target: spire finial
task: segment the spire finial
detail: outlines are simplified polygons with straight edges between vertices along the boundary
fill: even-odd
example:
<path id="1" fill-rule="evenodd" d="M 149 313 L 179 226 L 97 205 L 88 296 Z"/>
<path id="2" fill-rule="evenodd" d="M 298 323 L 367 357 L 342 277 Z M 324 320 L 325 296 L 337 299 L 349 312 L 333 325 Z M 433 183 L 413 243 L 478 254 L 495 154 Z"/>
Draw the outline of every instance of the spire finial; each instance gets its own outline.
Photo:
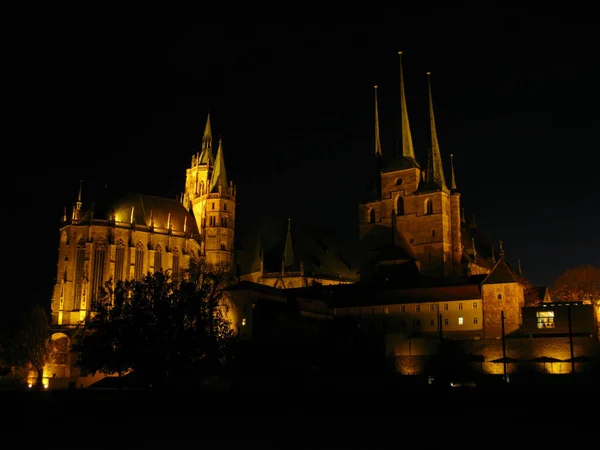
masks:
<path id="1" fill-rule="evenodd" d="M 381 158 L 382 154 L 380 138 L 379 122 L 378 111 L 378 103 L 377 90 L 378 86 L 376 85 L 374 86 L 375 102 L 375 141 L 374 145 L 375 149 L 375 154 L 377 158 Z"/>
<path id="2" fill-rule="evenodd" d="M 451 172 L 450 188 L 453 192 L 454 191 L 458 188 L 456 188 L 455 178 L 454 169 L 453 158 L 454 156 L 451 152 L 450 156 Z"/>
<path id="3" fill-rule="evenodd" d="M 426 184 L 430 185 L 443 190 L 447 190 L 442 164 L 434 117 L 431 88 L 431 83 L 430 78 L 431 72 L 427 72 L 428 79 L 429 97 L 430 122 L 431 136 L 431 147 L 429 156 L 427 169 Z"/>
<path id="4" fill-rule="evenodd" d="M 402 157 L 407 158 L 410 162 L 412 167 L 420 168 L 415 156 L 412 138 L 406 104 L 402 64 L 402 52 L 399 50 L 400 66 L 400 95 L 401 117 L 401 127 Z"/>

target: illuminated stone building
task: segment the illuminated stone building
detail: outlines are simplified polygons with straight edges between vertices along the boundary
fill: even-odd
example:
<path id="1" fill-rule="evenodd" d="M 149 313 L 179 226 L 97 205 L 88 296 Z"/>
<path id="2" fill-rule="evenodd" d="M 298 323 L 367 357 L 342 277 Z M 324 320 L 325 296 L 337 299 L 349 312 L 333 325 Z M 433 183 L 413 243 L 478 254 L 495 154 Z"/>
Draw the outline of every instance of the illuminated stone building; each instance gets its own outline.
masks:
<path id="1" fill-rule="evenodd" d="M 60 233 L 57 279 L 52 298 L 52 326 L 66 329 L 85 319 L 101 287 L 109 280 L 137 279 L 161 269 L 175 272 L 187 267 L 192 256 L 203 256 L 211 263 L 230 263 L 238 281 L 226 292 L 232 307 L 231 324 L 245 340 L 259 335 L 283 342 L 294 330 L 301 333 L 327 329 L 328 323 L 343 322 L 356 325 L 355 340 L 369 334 L 381 337 L 373 351 L 394 359 L 398 373 L 422 374 L 444 339 L 464 343 L 483 373 L 497 373 L 503 367 L 494 362 L 508 349 L 510 355 L 520 359 L 546 356 L 539 339 L 532 341 L 531 327 L 545 327 L 547 316 L 541 313 L 533 326 L 524 300 L 534 290 L 524 282 L 519 265 L 515 270 L 507 261 L 500 241 L 498 254 L 474 224 L 465 217 L 450 154 L 448 178 L 445 174 L 435 123 L 430 81 L 429 98 L 430 145 L 426 166 L 415 157 L 405 97 L 402 65 L 400 61 L 400 101 L 402 146 L 397 155 L 386 155 L 380 141 L 377 90 L 375 86 L 375 119 L 373 167 L 365 195 L 358 205 L 358 262 L 345 252 L 334 231 L 308 227 L 292 221 L 257 217 L 252 227 L 236 232 L 236 188 L 226 175 L 222 141 L 214 155 L 209 115 L 199 152 L 194 155 L 186 172 L 184 194 L 177 200 L 131 193 L 108 196 L 106 201 L 85 206 L 82 189 L 71 213 L 64 215 Z M 592 335 L 583 333 L 575 345 L 579 354 L 597 350 L 598 334 Z M 68 358 L 62 368 L 53 368 L 60 377 L 73 379 Z M 555 353 L 564 356 L 564 338 L 555 348 Z M 514 337 L 506 348 L 501 348 L 507 335 Z M 543 300 L 545 304 L 551 300 L 546 288 Z M 548 332 L 539 334 L 544 339 L 554 338 Z"/>
<path id="2" fill-rule="evenodd" d="M 501 241 L 498 251 L 485 239 L 473 220 L 466 221 L 450 155 L 449 178 L 445 175 L 435 123 L 430 79 L 429 97 L 430 146 L 426 165 L 422 165 L 415 156 L 406 103 L 402 66 L 400 61 L 401 152 L 387 156 L 381 149 L 377 89 L 375 85 L 374 157 L 365 195 L 358 206 L 359 267 L 356 282 L 315 284 L 309 291 L 299 275 L 287 285 L 281 276 L 287 266 L 287 250 L 280 251 L 281 270 L 275 270 L 270 282 L 262 269 L 260 258 L 254 258 L 256 269 L 231 291 L 237 300 L 263 306 L 287 303 L 289 314 L 295 314 L 297 319 L 309 316 L 303 306 L 308 298 L 316 304 L 327 304 L 336 321 L 353 324 L 345 329 L 357 330 L 352 339 L 377 343 L 369 351 L 395 361 L 398 373 L 417 374 L 427 371 L 427 362 L 439 354 L 442 341 L 449 341 L 470 355 L 481 373 L 498 373 L 504 368 L 495 361 L 507 351 L 511 357 L 525 361 L 546 355 L 551 340 L 561 343 L 552 347 L 556 358 L 565 358 L 567 348 L 564 338 L 551 331 L 540 333 L 535 332 L 546 326 L 542 317 L 531 321 L 532 309 L 526 307 L 526 297 L 534 304 L 552 301 L 547 287 L 530 287 L 523 277 L 519 263 L 515 269 L 508 263 Z M 598 332 L 585 326 L 576 334 L 574 345 L 578 353 L 598 352 Z M 259 284 L 267 284 L 280 289 L 266 292 Z M 330 315 L 310 316 L 315 320 L 331 319 Z M 555 365 L 554 371 L 568 370 L 567 366 Z M 245 330 L 246 336 L 252 337 L 252 330 Z"/>
<path id="3" fill-rule="evenodd" d="M 90 310 L 90 306 L 100 293 L 100 289 L 110 280 L 141 280 L 144 275 L 161 270 L 176 273 L 189 266 L 190 257 L 203 255 L 209 263 L 233 263 L 236 195 L 235 187 L 226 174 L 222 141 L 214 156 L 210 119 L 210 115 L 206 123 L 201 150 L 192 156 L 190 167 L 186 170 L 185 189 L 181 199 L 177 200 L 129 192 L 103 190 L 92 203 L 84 204 L 85 194 L 81 188 L 72 212 L 65 211 L 60 229 L 57 272 L 57 279 L 52 298 L 52 325 L 73 326 L 86 318 Z"/>

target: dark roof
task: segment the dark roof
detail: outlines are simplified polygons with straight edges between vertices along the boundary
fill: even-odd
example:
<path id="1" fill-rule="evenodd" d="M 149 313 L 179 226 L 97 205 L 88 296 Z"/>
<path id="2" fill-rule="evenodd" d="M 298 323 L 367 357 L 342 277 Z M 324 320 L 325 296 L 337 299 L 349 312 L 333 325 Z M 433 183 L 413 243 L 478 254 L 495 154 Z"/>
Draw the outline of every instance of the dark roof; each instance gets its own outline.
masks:
<path id="1" fill-rule="evenodd" d="M 195 218 L 178 200 L 156 196 L 143 194 L 122 190 L 104 189 L 97 194 L 96 198 L 86 203 L 84 197 L 83 208 L 84 213 L 80 223 L 91 219 L 110 220 L 114 217 L 115 221 L 130 222 L 133 210 L 133 220 L 136 225 L 150 226 L 153 221 L 154 228 L 161 228 L 167 230 L 169 223 L 172 231 L 183 232 L 185 227 L 187 233 L 193 235 L 199 234 Z"/>
<path id="2" fill-rule="evenodd" d="M 290 225 L 295 264 L 295 269 L 299 270 L 301 261 L 304 266 L 304 271 L 307 276 L 354 281 L 358 280 L 358 265 L 357 256 L 352 253 L 352 246 L 344 245 L 339 239 L 339 235 L 334 230 L 301 223 L 292 218 Z M 236 236 L 236 256 L 240 275 L 256 272 L 260 270 L 260 253 L 262 249 L 265 272 L 276 272 L 281 270 L 282 259 L 287 235 L 288 219 L 266 216 L 258 219 L 240 232 L 240 236 Z"/>
<path id="3" fill-rule="evenodd" d="M 503 259 L 500 259 L 496 264 L 494 268 L 490 274 L 483 280 L 481 284 L 496 284 L 515 283 L 519 282 L 520 277 L 519 277 L 514 273 L 512 271 Z"/>
<path id="4" fill-rule="evenodd" d="M 382 169 L 382 171 L 386 173 L 401 170 L 413 168 L 420 168 L 419 163 L 413 157 L 395 156 L 397 157 L 389 158 L 385 159 Z"/>
<path id="5" fill-rule="evenodd" d="M 330 304 L 334 307 L 389 304 L 435 302 L 481 299 L 481 294 L 480 287 L 475 284 L 462 284 L 458 285 L 452 285 L 428 287 L 418 287 L 406 289 L 356 289 L 352 289 L 356 285 L 338 286 L 332 290 Z"/>

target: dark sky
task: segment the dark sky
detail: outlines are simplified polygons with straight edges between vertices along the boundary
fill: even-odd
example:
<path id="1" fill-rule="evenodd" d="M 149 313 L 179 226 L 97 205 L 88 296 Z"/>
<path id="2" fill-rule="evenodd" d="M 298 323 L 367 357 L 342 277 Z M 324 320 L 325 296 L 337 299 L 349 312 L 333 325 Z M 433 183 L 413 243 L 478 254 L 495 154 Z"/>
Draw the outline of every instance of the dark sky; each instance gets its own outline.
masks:
<path id="1" fill-rule="evenodd" d="M 597 26 L 591 14 L 576 17 L 565 11 L 553 16 L 534 15 L 522 9 L 458 10 L 434 9 L 424 15 L 406 15 L 397 11 L 381 12 L 388 20 L 375 24 L 198 24 L 194 26 L 105 22 L 58 27 L 40 39 L 28 41 L 27 51 L 16 55 L 17 110 L 14 131 L 26 139 L 5 179 L 18 219 L 8 225 L 16 239 L 8 238 L 18 256 L 17 277 L 37 292 L 51 287 L 55 276 L 59 222 L 64 206 L 71 207 L 82 179 L 85 191 L 109 183 L 147 194 L 174 197 L 183 190 L 186 168 L 199 145 L 209 111 L 215 140 L 222 136 L 228 176 L 237 185 L 239 226 L 254 215 L 271 214 L 317 224 L 332 224 L 352 246 L 357 239 L 357 198 L 364 187 L 365 166 L 373 154 L 374 85 L 378 84 L 380 125 L 384 155 L 393 156 L 399 136 L 399 51 L 402 51 L 407 103 L 417 157 L 424 166 L 429 138 L 427 71 L 431 77 L 437 132 L 446 172 L 453 152 L 456 178 L 465 211 L 492 242 L 503 240 L 507 259 L 515 265 L 519 259 L 525 276 L 536 284 L 549 284 L 564 270 L 584 264 L 600 265 L 600 186 L 597 167 L 600 91 L 600 68 L 595 47 Z"/>

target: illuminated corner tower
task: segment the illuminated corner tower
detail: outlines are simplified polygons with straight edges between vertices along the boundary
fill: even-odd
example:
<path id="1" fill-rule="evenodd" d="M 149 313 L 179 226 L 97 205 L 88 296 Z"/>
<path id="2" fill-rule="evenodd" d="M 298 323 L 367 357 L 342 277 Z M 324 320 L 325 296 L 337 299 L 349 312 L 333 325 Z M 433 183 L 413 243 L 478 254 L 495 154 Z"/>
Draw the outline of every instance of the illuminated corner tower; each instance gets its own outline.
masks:
<path id="1" fill-rule="evenodd" d="M 379 131 L 376 95 L 375 126 L 375 171 L 369 194 L 359 206 L 359 229 L 361 245 L 361 279 L 365 279 L 377 262 L 377 249 L 382 248 L 391 241 L 398 247 L 404 248 L 406 256 L 402 262 L 400 256 L 395 257 L 396 263 L 410 261 L 413 257 L 421 274 L 436 277 L 446 277 L 454 275 L 460 270 L 461 247 L 460 226 L 460 197 L 456 190 L 451 202 L 451 191 L 446 184 L 441 159 L 433 112 L 431 93 L 431 83 L 429 82 L 429 104 L 431 139 L 426 170 L 422 169 L 415 156 L 406 103 L 402 65 L 400 58 L 401 153 L 390 157 L 383 157 L 379 140 Z M 452 229 L 458 224 L 457 230 Z"/>
<path id="2" fill-rule="evenodd" d="M 209 114 L 208 116 L 202 142 L 201 151 L 192 157 L 191 166 L 186 172 L 186 179 L 183 203 L 186 208 L 192 211 L 198 226 L 201 236 L 201 252 L 208 263 L 213 264 L 224 263 L 233 264 L 234 246 L 235 211 L 235 187 L 232 182 L 227 180 L 223 151 L 223 143 L 220 139 L 216 156 L 213 156 L 212 136 Z"/>

